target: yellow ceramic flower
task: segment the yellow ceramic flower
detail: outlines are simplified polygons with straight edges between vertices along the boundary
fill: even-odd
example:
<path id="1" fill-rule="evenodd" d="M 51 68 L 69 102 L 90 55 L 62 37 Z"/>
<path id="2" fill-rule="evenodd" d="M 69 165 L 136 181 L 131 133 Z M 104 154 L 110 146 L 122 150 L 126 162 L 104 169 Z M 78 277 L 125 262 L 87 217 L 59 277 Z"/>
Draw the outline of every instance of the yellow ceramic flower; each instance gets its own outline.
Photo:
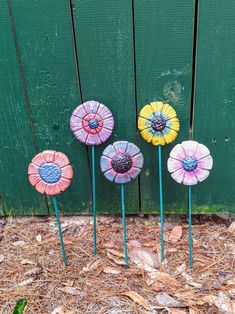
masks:
<path id="1" fill-rule="evenodd" d="M 157 101 L 158 102 L 152 102 L 144 106 L 140 112 L 138 120 L 138 128 L 142 136 L 146 141 L 155 145 L 165 145 L 170 143 L 174 141 L 177 137 L 180 126 L 177 116 L 176 112 L 169 104 L 165 104 L 161 102 Z"/>

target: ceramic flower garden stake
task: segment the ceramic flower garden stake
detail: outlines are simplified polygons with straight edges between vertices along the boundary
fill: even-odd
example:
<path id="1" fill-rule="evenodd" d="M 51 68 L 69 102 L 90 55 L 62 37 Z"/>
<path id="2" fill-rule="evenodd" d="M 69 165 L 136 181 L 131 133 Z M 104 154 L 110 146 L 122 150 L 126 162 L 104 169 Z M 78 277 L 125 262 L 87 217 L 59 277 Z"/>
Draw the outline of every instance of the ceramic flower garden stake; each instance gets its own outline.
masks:
<path id="1" fill-rule="evenodd" d="M 209 150 L 206 146 L 195 141 L 189 140 L 176 145 L 172 150 L 167 164 L 168 170 L 171 174 L 172 178 L 178 183 L 182 183 L 188 187 L 188 198 L 189 232 L 189 240 L 190 262 L 190 268 L 192 268 L 193 262 L 193 254 L 192 231 L 192 185 L 196 185 L 198 182 L 202 182 L 208 177 L 213 165 L 213 160 L 210 154 Z"/>
<path id="2" fill-rule="evenodd" d="M 124 249 L 126 267 L 128 264 L 128 255 L 126 241 L 126 234 L 125 211 L 125 201 L 124 184 L 136 178 L 139 174 L 143 165 L 144 160 L 139 148 L 135 144 L 125 141 L 117 141 L 110 145 L 105 148 L 102 155 L 100 160 L 100 164 L 101 170 L 106 178 L 110 181 L 121 185 L 121 190 L 122 217 L 123 232 L 124 236 Z"/>
<path id="3" fill-rule="evenodd" d="M 65 265 L 67 265 L 67 260 L 63 240 L 60 221 L 59 217 L 59 213 L 56 196 L 57 195 L 66 190 L 69 186 L 73 177 L 73 170 L 70 164 L 69 160 L 65 154 L 51 150 L 47 150 L 38 154 L 34 157 L 29 165 L 28 169 L 29 181 L 35 188 L 39 192 L 51 196 L 54 209 L 57 221 L 58 229 L 60 240 L 61 248 Z"/>
<path id="4" fill-rule="evenodd" d="M 73 112 L 70 121 L 70 127 L 74 134 L 77 139 L 81 142 L 91 147 L 92 153 L 92 200 L 93 214 L 94 236 L 94 255 L 96 255 L 96 185 L 95 162 L 95 146 L 100 145 L 106 141 L 111 135 L 113 130 L 114 124 L 114 120 L 111 111 L 104 105 L 96 101 L 92 100 L 84 103 L 78 106 Z"/>
<path id="5" fill-rule="evenodd" d="M 163 146 L 170 143 L 176 139 L 180 126 L 179 121 L 177 117 L 176 111 L 168 104 L 164 104 L 163 102 L 157 101 L 146 105 L 141 109 L 138 120 L 138 128 L 143 138 L 148 142 L 158 147 L 158 157 L 159 179 L 160 216 L 160 221 L 161 257 L 161 261 L 165 260 L 164 259 L 164 219 L 163 196 L 162 169 L 162 151 L 161 146 Z"/>

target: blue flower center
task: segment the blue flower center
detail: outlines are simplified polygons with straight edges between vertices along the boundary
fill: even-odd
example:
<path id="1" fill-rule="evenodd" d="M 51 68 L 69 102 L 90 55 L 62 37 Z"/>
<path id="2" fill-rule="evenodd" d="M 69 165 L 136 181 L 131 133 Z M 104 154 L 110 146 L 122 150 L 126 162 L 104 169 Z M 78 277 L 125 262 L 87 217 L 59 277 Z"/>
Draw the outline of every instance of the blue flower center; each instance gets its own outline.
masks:
<path id="1" fill-rule="evenodd" d="M 162 118 L 161 117 L 157 117 L 153 119 L 151 123 L 151 126 L 154 131 L 160 132 L 164 129 L 166 125 L 166 121 Z"/>
<path id="2" fill-rule="evenodd" d="M 49 163 L 49 162 L 41 165 L 39 169 L 39 174 L 42 180 L 47 183 L 53 183 L 58 182 L 61 176 L 61 174 L 60 167 L 57 165 L 53 163 Z"/>
<path id="3" fill-rule="evenodd" d="M 194 157 L 188 157 L 190 156 L 186 157 L 182 160 L 182 166 L 184 169 L 185 170 L 189 172 L 190 172 L 196 169 L 198 165 L 198 162 L 196 158 Z"/>
<path id="4" fill-rule="evenodd" d="M 91 119 L 89 122 L 89 126 L 91 129 L 95 129 L 99 127 L 99 121 L 96 119 Z"/>

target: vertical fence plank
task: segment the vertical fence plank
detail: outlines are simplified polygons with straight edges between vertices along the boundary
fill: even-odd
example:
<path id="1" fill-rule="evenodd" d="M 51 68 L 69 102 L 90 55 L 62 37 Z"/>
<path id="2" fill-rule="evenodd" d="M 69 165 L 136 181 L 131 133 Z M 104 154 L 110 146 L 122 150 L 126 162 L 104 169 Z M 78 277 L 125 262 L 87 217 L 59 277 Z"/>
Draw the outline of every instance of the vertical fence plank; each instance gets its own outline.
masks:
<path id="1" fill-rule="evenodd" d="M 208 146 L 214 159 L 214 166 L 208 179 L 193 189 L 194 209 L 195 211 L 204 213 L 209 212 L 234 212 L 235 202 L 234 192 L 235 178 L 234 174 L 235 170 L 234 156 L 235 150 L 235 124 L 234 120 L 235 110 L 235 57 L 234 53 L 235 47 L 234 35 L 235 23 L 234 15 L 235 9 L 235 2 L 231 0 L 226 0 L 222 1 L 216 0 L 212 3 L 208 1 L 199 1 L 199 19 L 197 49 L 196 88 L 195 94 L 194 125 L 193 131 L 194 139 Z"/>
<path id="2" fill-rule="evenodd" d="M 99 161 L 100 155 L 108 143 L 119 140 L 126 140 L 135 142 L 136 138 L 136 112 L 134 94 L 134 73 L 132 31 L 132 6 L 131 1 L 123 0 L 116 1 L 112 0 L 107 0 L 93 1 L 89 0 L 85 1 L 74 0 L 74 21 L 78 51 L 78 57 L 82 92 L 84 101 L 95 99 L 108 106 L 113 113 L 115 121 L 114 133 L 110 140 L 97 149 L 97 210 L 102 213 L 113 212 L 120 212 L 121 208 L 119 191 L 118 186 L 107 181 L 100 172 Z M 138 182 L 129 183 L 126 189 L 126 207 L 129 212 L 138 212 Z"/>
<path id="3" fill-rule="evenodd" d="M 164 197 L 165 209 L 176 212 L 185 211 L 186 197 L 186 192 L 185 188 L 174 182 L 167 173 L 166 164 L 169 152 L 176 143 L 188 139 L 190 122 L 190 107 L 192 70 L 192 53 L 194 22 L 194 0 L 188 0 L 177 1 L 171 0 L 164 1 L 148 0 L 144 1 L 140 0 L 134 0 L 135 31 L 136 43 L 136 69 L 137 89 L 138 113 L 143 105 L 151 101 L 161 100 L 170 103 L 177 111 L 181 126 L 180 133 L 175 143 L 169 145 L 163 148 L 163 167 L 164 189 Z M 140 136 L 139 141 L 145 156 L 145 167 L 140 180 L 141 186 L 142 212 L 156 212 L 159 208 L 157 157 L 157 148 L 146 142 Z"/>
<path id="4" fill-rule="evenodd" d="M 88 166 L 86 152 L 83 145 L 79 145 L 74 138 L 69 126 L 70 116 L 74 108 L 80 101 L 76 78 L 76 69 L 74 60 L 72 34 L 71 30 L 69 5 L 67 1 L 57 1 L 56 4 L 50 1 L 44 0 L 36 1 L 36 0 L 20 2 L 16 0 L 11 0 L 12 8 L 16 29 L 28 91 L 31 108 L 34 121 L 35 131 L 37 137 L 40 150 L 48 149 L 52 149 L 64 152 L 70 159 L 74 167 L 74 179 L 70 188 L 59 197 L 60 207 L 65 213 L 83 212 L 87 212 L 91 205 L 91 200 L 89 186 Z"/>
<path id="5" fill-rule="evenodd" d="M 24 91 L 13 35 L 7 1 L 0 2 L 0 65 L 1 69 L 0 78 L 0 105 L 1 109 L 0 116 L 0 127 L 1 131 L 0 144 L 0 190 L 1 204 L 0 215 L 5 214 L 48 214 L 45 198 L 41 196 L 30 186 L 27 176 L 27 171 L 28 163 L 35 152 L 35 148 L 31 130 L 27 108 L 24 95 Z"/>

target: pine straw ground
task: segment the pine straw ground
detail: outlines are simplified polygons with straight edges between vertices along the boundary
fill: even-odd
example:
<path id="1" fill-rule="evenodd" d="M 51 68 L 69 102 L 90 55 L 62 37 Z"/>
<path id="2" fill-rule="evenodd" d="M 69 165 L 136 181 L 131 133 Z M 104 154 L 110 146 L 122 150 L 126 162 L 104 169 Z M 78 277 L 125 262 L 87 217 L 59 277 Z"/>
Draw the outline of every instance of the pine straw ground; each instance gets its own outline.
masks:
<path id="1" fill-rule="evenodd" d="M 188 269 L 188 230 L 187 221 L 184 217 L 174 222 L 165 222 L 165 240 L 166 260 L 156 271 L 172 276 L 151 282 L 149 278 L 149 273 L 131 261 L 128 269 L 116 263 L 122 262 L 121 253 L 123 249 L 121 221 L 120 217 L 100 217 L 97 225 L 98 237 L 98 249 L 97 256 L 93 258 L 93 228 L 90 217 L 61 217 L 64 240 L 69 264 L 65 269 L 61 255 L 57 231 L 54 218 L 21 218 L 15 219 L 9 218 L 5 221 L 0 222 L 0 312 L 5 314 L 12 313 L 16 301 L 21 298 L 26 298 L 28 302 L 26 313 L 110 313 L 171 313 L 175 314 L 186 313 L 220 313 L 218 308 L 212 303 L 221 291 L 233 302 L 235 294 L 234 264 L 235 260 L 234 231 L 225 226 L 222 221 L 216 222 L 211 218 L 194 218 L 193 234 L 194 244 L 194 267 L 192 273 Z M 136 245 L 151 251 L 159 258 L 159 228 L 158 217 L 151 216 L 147 218 L 133 217 L 127 217 L 127 231 L 129 247 Z M 163 305 L 155 296 L 164 292 L 179 302 L 175 310 L 168 305 Z M 172 228 L 177 225 L 182 226 L 183 234 L 176 244 L 169 241 L 169 236 Z M 127 291 L 134 291 L 143 298 L 138 299 L 134 294 Z M 130 298 L 124 293 L 130 293 Z"/>

